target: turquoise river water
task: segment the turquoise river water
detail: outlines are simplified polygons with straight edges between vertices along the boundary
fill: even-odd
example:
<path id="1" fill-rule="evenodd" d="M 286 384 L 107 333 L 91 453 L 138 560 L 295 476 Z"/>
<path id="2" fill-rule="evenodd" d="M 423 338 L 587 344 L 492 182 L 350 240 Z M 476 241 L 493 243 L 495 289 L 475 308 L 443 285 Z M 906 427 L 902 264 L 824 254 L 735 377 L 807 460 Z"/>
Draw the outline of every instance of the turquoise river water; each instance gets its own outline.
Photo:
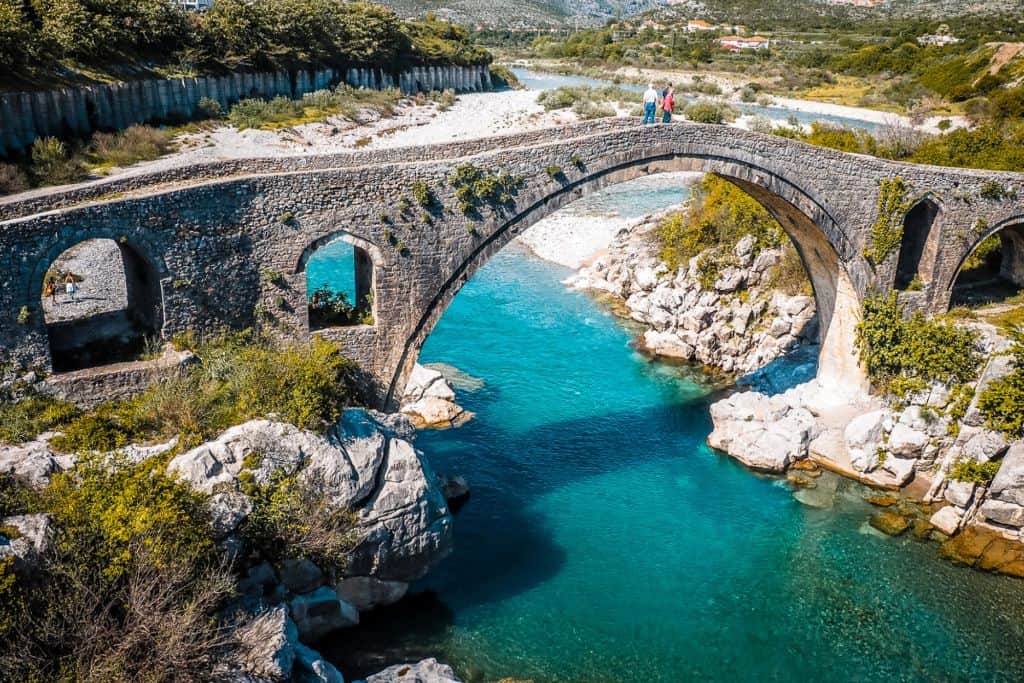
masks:
<path id="1" fill-rule="evenodd" d="M 455 551 L 397 605 L 366 616 L 363 624 L 320 646 L 350 678 L 399 662 L 432 656 L 452 664 L 466 681 L 493 681 L 506 677 L 545 682 L 691 681 L 1011 681 L 1024 679 L 1024 582 L 957 567 L 937 557 L 934 543 L 881 536 L 865 524 L 871 512 L 862 488 L 826 474 L 818 483 L 816 508 L 799 502 L 783 479 L 758 476 L 706 446 L 714 390 L 697 370 L 652 363 L 631 349 L 634 331 L 586 293 L 569 291 L 561 282 L 571 271 L 532 256 L 514 244 L 502 251 L 464 287 L 425 344 L 420 362 L 449 364 L 475 380 L 457 379 L 458 402 L 477 416 L 458 430 L 420 432 L 417 443 L 437 471 L 464 475 L 472 487 L 471 499 L 455 516 Z M 610 189 L 576 210 L 638 215 L 684 199 L 685 189 L 667 190 L 663 183 L 653 190 Z M 318 253 L 308 267 L 312 284 L 350 281 L 350 250 L 337 244 Z M 777 378 L 807 376 L 807 366 L 783 367 Z"/>
<path id="2" fill-rule="evenodd" d="M 801 505 L 781 480 L 757 476 L 707 447 L 709 391 L 693 372 L 649 362 L 630 349 L 631 332 L 586 294 L 567 291 L 560 282 L 569 271 L 527 255 L 512 245 L 468 282 L 427 342 L 421 361 L 448 363 L 484 382 L 481 388 L 458 391 L 459 402 L 478 416 L 461 429 L 422 433 L 417 442 L 437 470 L 463 474 L 473 487 L 471 499 L 456 516 L 454 553 L 414 590 L 417 595 L 371 618 L 359 632 L 339 635 L 338 658 L 353 674 L 423 655 L 451 662 L 467 680 L 495 680 L 505 676 L 541 681 L 830 680 L 865 681 L 1018 680 L 1024 670 L 1024 583 L 953 566 L 937 557 L 934 545 L 906 538 L 883 538 L 865 529 L 869 508 L 856 488 L 840 484 L 831 509 Z M 378 657 L 360 661 L 353 654 L 366 648 Z"/>

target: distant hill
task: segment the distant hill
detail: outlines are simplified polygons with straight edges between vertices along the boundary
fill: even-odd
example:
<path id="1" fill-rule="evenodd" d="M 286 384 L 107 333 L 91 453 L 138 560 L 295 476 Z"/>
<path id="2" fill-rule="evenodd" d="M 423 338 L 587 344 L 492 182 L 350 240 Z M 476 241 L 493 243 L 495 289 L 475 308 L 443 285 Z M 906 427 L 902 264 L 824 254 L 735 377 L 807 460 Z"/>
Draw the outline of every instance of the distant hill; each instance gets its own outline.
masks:
<path id="1" fill-rule="evenodd" d="M 428 13 L 469 26 L 480 24 L 503 26 L 533 26 L 552 23 L 594 25 L 616 16 L 628 17 L 640 14 L 653 14 L 667 19 L 700 18 L 716 21 L 756 24 L 784 22 L 813 15 L 849 19 L 867 18 L 892 15 L 935 17 L 979 14 L 1024 12 L 1024 0 L 519 0 L 498 5 L 492 0 L 382 0 L 382 4 L 391 7 L 402 17 L 420 17 Z"/>

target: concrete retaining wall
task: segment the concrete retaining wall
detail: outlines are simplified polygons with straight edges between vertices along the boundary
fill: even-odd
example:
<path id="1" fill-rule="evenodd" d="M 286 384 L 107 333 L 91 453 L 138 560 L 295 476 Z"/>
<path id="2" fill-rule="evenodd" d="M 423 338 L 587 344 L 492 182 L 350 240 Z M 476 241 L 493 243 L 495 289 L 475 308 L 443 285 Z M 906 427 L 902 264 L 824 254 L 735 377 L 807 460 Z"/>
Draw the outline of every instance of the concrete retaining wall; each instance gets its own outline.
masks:
<path id="1" fill-rule="evenodd" d="M 49 91 L 0 93 L 0 157 L 26 150 L 38 137 L 84 137 L 97 130 L 120 130 L 136 123 L 186 121 L 196 117 L 199 102 L 203 97 L 218 101 L 224 108 L 243 98 L 256 97 L 268 98 L 280 95 L 296 98 L 306 93 L 330 87 L 343 81 L 355 87 L 379 89 L 397 87 L 408 93 L 449 89 L 464 92 L 486 90 L 492 87 L 488 65 L 468 67 L 417 67 L 398 74 L 371 68 L 328 69 L 246 73 L 191 78 L 142 80 L 104 85 L 63 88 Z"/>

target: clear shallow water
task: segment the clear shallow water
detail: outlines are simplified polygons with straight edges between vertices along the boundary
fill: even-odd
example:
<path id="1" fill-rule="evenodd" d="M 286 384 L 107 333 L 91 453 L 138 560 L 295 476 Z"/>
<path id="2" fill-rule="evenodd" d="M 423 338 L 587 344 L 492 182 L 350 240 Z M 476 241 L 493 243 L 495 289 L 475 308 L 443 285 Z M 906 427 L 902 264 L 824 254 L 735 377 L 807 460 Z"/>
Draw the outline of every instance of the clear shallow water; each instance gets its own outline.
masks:
<path id="1" fill-rule="evenodd" d="M 828 680 L 861 681 L 1019 680 L 1024 669 L 1024 583 L 958 568 L 935 557 L 935 546 L 908 538 L 881 538 L 863 528 L 870 510 L 856 486 L 823 479 L 820 489 L 838 485 L 834 508 L 816 509 L 798 503 L 783 481 L 757 476 L 707 448 L 709 392 L 685 370 L 649 363 L 629 348 L 631 333 L 586 295 L 568 291 L 559 283 L 570 271 L 529 256 L 513 245 L 498 255 L 466 285 L 427 342 L 420 361 L 449 363 L 485 382 L 484 387 L 457 397 L 478 418 L 458 430 L 421 433 L 418 443 L 438 471 L 463 473 L 472 486 L 472 498 L 456 517 L 454 554 L 416 587 L 412 598 L 376 615 L 326 648 L 350 677 L 392 663 L 431 655 L 452 663 L 467 680 L 496 680 L 505 676 L 541 681 Z M 355 656 L 369 648 L 378 656 Z"/>
<path id="2" fill-rule="evenodd" d="M 853 128 L 874 131 L 880 126 L 876 123 L 855 118 L 799 111 L 777 107 L 745 104 L 734 105 L 745 114 L 765 117 L 779 124 L 785 123 L 792 117 L 802 124 L 809 124 L 817 120 Z M 545 90 L 566 86 L 585 85 L 599 87 L 614 85 L 621 88 L 639 93 L 644 91 L 645 87 L 626 84 L 616 84 L 611 81 L 580 76 L 554 74 L 517 67 L 511 70 L 528 89 Z M 693 102 L 700 98 L 678 94 L 677 98 L 686 102 Z"/>

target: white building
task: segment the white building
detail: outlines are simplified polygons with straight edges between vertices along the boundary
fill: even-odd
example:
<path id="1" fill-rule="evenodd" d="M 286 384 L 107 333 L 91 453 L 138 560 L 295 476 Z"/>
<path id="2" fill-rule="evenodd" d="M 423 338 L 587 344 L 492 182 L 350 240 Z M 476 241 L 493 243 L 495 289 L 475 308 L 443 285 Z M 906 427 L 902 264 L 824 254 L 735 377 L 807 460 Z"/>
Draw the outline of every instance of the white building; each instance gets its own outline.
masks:
<path id="1" fill-rule="evenodd" d="M 212 0 L 177 0 L 178 4 L 183 8 L 190 11 L 204 12 L 210 9 L 212 5 Z"/>

